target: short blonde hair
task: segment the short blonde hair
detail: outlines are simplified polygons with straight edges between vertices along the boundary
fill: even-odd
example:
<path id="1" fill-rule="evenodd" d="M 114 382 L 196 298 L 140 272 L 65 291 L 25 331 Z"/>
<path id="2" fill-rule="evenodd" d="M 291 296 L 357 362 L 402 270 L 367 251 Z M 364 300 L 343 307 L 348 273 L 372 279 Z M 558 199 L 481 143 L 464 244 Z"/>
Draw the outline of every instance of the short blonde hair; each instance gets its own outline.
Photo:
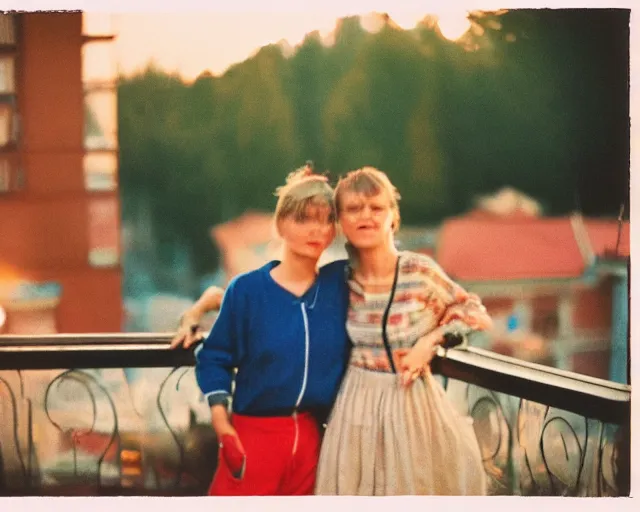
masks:
<path id="1" fill-rule="evenodd" d="M 278 198 L 274 218 L 276 224 L 286 218 L 292 218 L 297 221 L 305 220 L 307 210 L 309 206 L 322 207 L 328 207 L 330 211 L 329 217 L 331 222 L 336 222 L 336 210 L 334 200 L 334 192 L 325 176 L 314 173 L 309 164 L 287 175 L 286 184 L 277 188 L 275 194 Z"/>
<path id="2" fill-rule="evenodd" d="M 373 167 L 363 167 L 363 168 L 351 171 L 341 178 L 336 186 L 334 193 L 334 200 L 336 208 L 338 214 L 340 214 L 342 206 L 342 197 L 345 192 L 350 192 L 364 195 L 366 197 L 372 197 L 381 193 L 386 193 L 391 205 L 394 215 L 393 229 L 396 233 L 400 226 L 400 220 L 399 202 L 401 197 L 397 189 L 391 182 L 385 173 Z"/>

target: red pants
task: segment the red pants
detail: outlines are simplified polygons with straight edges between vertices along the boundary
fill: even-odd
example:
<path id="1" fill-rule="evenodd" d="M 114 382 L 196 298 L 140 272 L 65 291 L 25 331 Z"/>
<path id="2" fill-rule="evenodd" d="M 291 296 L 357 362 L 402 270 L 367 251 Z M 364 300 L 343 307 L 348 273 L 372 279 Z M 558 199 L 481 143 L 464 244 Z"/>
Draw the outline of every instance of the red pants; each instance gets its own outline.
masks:
<path id="1" fill-rule="evenodd" d="M 223 457 L 218 456 L 218 467 L 209 490 L 210 496 L 284 495 L 313 495 L 320 444 L 320 436 L 316 420 L 309 413 L 301 413 L 294 417 L 252 417 L 232 414 L 232 423 L 246 452 L 246 466 L 244 475 L 241 480 L 234 478 L 226 465 Z"/>

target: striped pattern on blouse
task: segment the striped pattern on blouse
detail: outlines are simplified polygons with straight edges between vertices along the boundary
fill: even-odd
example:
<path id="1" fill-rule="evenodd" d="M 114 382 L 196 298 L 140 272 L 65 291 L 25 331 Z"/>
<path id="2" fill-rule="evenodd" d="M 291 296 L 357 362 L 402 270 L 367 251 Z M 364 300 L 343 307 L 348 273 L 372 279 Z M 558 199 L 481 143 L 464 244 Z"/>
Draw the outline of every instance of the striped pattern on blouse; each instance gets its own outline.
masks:
<path id="1" fill-rule="evenodd" d="M 478 296 L 469 293 L 449 278 L 435 261 L 426 255 L 406 251 L 399 253 L 399 271 L 396 291 L 387 322 L 387 334 L 395 359 L 406 353 L 421 337 L 441 325 L 447 325 L 446 331 L 464 334 L 474 329 L 486 328 L 491 322 Z M 359 283 L 353 279 L 349 279 L 350 303 L 347 324 L 347 331 L 353 343 L 351 365 L 379 371 L 391 371 L 382 338 L 382 318 L 389 298 L 390 290 L 383 292 L 365 292 Z"/>

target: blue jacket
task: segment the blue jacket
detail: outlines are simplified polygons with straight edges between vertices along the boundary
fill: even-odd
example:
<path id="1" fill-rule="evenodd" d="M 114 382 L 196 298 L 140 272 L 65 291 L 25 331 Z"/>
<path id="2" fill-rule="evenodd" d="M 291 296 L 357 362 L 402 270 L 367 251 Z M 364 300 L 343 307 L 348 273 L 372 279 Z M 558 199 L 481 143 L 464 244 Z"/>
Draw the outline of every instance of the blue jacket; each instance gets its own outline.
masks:
<path id="1" fill-rule="evenodd" d="M 302 410 L 314 410 L 323 415 L 329 410 L 333 403 L 346 367 L 350 346 L 346 331 L 348 292 L 345 275 L 347 261 L 335 261 L 322 267 L 314 284 L 302 297 L 297 297 L 277 284 L 269 273 L 279 262 L 273 261 L 258 269 L 238 276 L 231 281 L 225 293 L 219 314 L 209 335 L 196 355 L 196 379 L 209 404 L 225 403 L 231 395 L 234 368 L 237 368 L 233 398 L 233 411 L 239 414 L 262 416 L 290 415 L 294 408 Z"/>

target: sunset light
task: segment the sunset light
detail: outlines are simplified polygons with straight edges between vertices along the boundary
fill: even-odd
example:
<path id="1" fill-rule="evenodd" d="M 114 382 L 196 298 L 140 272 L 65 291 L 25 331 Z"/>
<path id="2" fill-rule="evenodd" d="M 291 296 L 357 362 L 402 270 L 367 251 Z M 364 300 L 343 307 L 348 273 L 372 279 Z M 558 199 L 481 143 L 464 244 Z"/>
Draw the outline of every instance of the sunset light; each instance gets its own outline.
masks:
<path id="1" fill-rule="evenodd" d="M 468 17 L 468 13 L 464 12 L 457 13 L 455 12 L 448 11 L 445 13 L 437 14 L 438 22 L 437 22 L 439 30 L 443 37 L 452 41 L 455 41 L 461 38 L 471 27 L 471 23 Z"/>
<path id="2" fill-rule="evenodd" d="M 85 28 L 88 32 L 111 32 L 115 34 L 116 61 L 119 72 L 127 76 L 142 70 L 151 62 L 168 72 L 178 72 L 185 80 L 192 80 L 204 71 L 208 71 L 215 75 L 221 75 L 232 65 L 243 61 L 255 54 L 262 47 L 269 44 L 279 44 L 283 47 L 293 49 L 301 44 L 308 33 L 317 32 L 323 45 L 330 47 L 335 43 L 335 28 L 340 18 L 359 15 L 363 29 L 375 33 L 385 25 L 385 12 L 356 12 L 338 8 L 319 12 L 310 11 L 271 13 L 267 22 L 260 12 L 216 12 L 166 14 L 156 12 L 109 15 L 102 13 L 86 13 Z M 396 7 L 387 11 L 389 26 L 410 31 L 429 15 L 437 18 L 439 31 L 446 39 L 457 41 L 470 29 L 471 23 L 467 18 L 468 13 L 462 9 L 447 9 L 427 4 L 423 10 L 417 10 L 413 7 Z"/>
<path id="3" fill-rule="evenodd" d="M 631 124 L 640 74 L 632 64 L 640 20 L 629 7 L 546 6 L 539 0 L 499 3 L 495 0 L 194 1 L 78 1 L 10 0 L 0 15 L 0 500 L 55 497 L 202 498 L 365 496 L 487 497 L 495 502 L 507 496 L 620 498 L 632 496 L 632 419 L 630 269 L 634 236 L 630 224 L 637 127 Z"/>

